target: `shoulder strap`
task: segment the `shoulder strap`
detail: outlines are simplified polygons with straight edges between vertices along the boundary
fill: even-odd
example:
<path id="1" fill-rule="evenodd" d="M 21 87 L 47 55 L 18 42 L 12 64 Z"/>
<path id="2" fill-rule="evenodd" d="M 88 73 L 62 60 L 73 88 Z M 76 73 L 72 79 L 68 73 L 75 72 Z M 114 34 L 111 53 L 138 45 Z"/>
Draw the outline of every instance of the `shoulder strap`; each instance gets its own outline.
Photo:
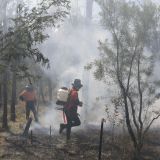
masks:
<path id="1" fill-rule="evenodd" d="M 71 97 L 72 89 L 69 89 L 68 99 L 67 100 L 67 104 L 69 102 Z"/>

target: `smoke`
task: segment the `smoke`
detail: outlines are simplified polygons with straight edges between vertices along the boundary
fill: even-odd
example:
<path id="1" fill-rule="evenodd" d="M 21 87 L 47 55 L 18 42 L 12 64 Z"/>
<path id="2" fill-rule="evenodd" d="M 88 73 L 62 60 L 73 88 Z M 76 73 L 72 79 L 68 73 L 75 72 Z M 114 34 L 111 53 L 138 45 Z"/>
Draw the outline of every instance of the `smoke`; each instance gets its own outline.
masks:
<path id="1" fill-rule="evenodd" d="M 49 57 L 51 69 L 45 71 L 55 84 L 56 81 L 57 86 L 55 90 L 63 86 L 70 88 L 73 86 L 71 85 L 76 77 L 82 80 L 83 88 L 79 92 L 79 98 L 84 104 L 82 108 L 79 107 L 80 118 L 82 122 L 82 126 L 84 123 L 100 123 L 101 119 L 105 117 L 105 109 L 104 105 L 106 100 L 101 101 L 97 101 L 97 97 L 104 97 L 107 89 L 102 82 L 99 82 L 95 80 L 91 71 L 87 71 L 83 68 L 86 64 L 92 61 L 99 55 L 98 46 L 98 40 L 105 40 L 105 32 L 96 20 L 98 16 L 98 10 L 96 16 L 90 24 L 86 24 L 86 20 L 84 12 L 85 8 L 85 1 L 81 2 L 78 6 L 74 0 L 72 3 L 72 7 L 70 16 L 59 26 L 55 28 L 51 28 L 46 31 L 49 34 L 50 38 L 42 45 L 40 47 L 43 53 L 48 57 Z M 49 112 L 42 116 L 41 119 L 45 119 L 46 124 L 54 124 L 56 125 L 62 122 L 62 115 L 60 116 L 54 108 L 56 107 L 55 102 L 57 100 L 54 100 Z M 96 10 L 98 7 L 94 3 Z M 81 7 L 77 11 L 77 7 Z"/>
<path id="2" fill-rule="evenodd" d="M 91 122 L 100 122 L 101 118 L 104 118 L 105 114 L 105 109 L 104 104 L 96 100 L 96 97 L 104 96 L 106 90 L 102 82 L 98 82 L 94 79 L 93 74 L 89 71 L 84 70 L 84 67 L 87 63 L 92 61 L 98 56 L 99 52 L 97 48 L 98 46 L 98 40 L 105 40 L 105 32 L 99 24 L 99 15 L 98 17 L 99 8 L 96 2 L 93 7 L 93 17 L 91 23 L 86 23 L 86 0 L 71 0 L 71 9 L 70 14 L 64 22 L 60 22 L 55 28 L 50 28 L 45 31 L 51 37 L 41 45 L 39 47 L 44 54 L 49 58 L 51 67 L 49 70 L 45 70 L 45 72 L 57 86 L 55 90 L 63 86 L 70 88 L 75 78 L 80 78 L 84 87 L 79 91 L 79 98 L 84 104 L 82 108 L 79 108 L 79 112 L 81 116 L 82 124 L 84 121 Z M 34 128 L 47 127 L 52 126 L 57 130 L 59 126 L 59 123 L 63 121 L 61 112 L 54 109 L 57 107 L 55 103 L 56 99 L 55 99 L 49 109 L 46 109 L 46 112 L 40 115 L 40 119 L 41 125 L 33 124 L 32 129 Z M 7 12 L 6 11 L 7 17 L 13 18 L 16 14 L 16 8 L 18 4 L 23 2 L 25 4 L 31 9 L 33 7 L 39 2 L 39 0 L 35 1 L 27 0 L 15 0 L 13 1 L 8 1 Z M 1 13 L 0 20 L 3 20 L 3 14 L 1 9 Z M 3 6 L 1 4 L 0 7 L 2 10 Z M 53 96 L 56 97 L 56 94 Z"/>
<path id="3" fill-rule="evenodd" d="M 72 7 L 70 16 L 66 19 L 64 23 L 62 23 L 60 27 L 53 28 L 48 30 L 47 32 L 50 36 L 50 39 L 41 46 L 44 54 L 50 59 L 51 65 L 51 69 L 47 71 L 52 80 L 57 82 L 57 89 L 63 86 L 70 88 L 72 83 L 75 78 L 81 79 L 83 84 L 83 88 L 79 92 L 80 101 L 81 99 L 84 104 L 82 108 L 79 108 L 80 117 L 82 121 L 82 124 L 87 123 L 100 123 L 101 119 L 106 117 L 105 108 L 104 106 L 109 98 L 108 99 L 104 98 L 100 99 L 100 101 L 97 101 L 97 97 L 109 97 L 108 92 L 111 96 L 111 86 L 106 87 L 103 83 L 95 80 L 91 71 L 84 70 L 84 66 L 89 62 L 93 61 L 94 59 L 98 57 L 99 53 L 98 46 L 98 41 L 101 40 L 103 41 L 106 37 L 108 35 L 99 24 L 99 15 L 98 17 L 99 7 L 94 3 L 94 10 L 92 22 L 90 24 L 86 23 L 85 12 L 85 1 L 72 1 Z M 49 113 L 51 117 L 47 114 L 46 115 L 48 123 L 51 119 L 57 124 L 62 120 L 61 116 L 57 118 L 57 114 L 53 109 L 54 114 Z M 159 101 L 156 101 L 154 108 L 158 108 Z M 55 106 L 55 102 L 53 102 L 52 108 L 56 107 Z M 55 120 L 60 119 L 57 121 Z"/>
<path id="4" fill-rule="evenodd" d="M 58 134 L 59 126 L 59 124 L 63 122 L 63 118 L 62 111 L 56 109 L 57 105 L 56 107 L 55 103 L 52 103 L 52 105 L 45 109 L 44 113 L 40 113 L 39 118 L 39 123 L 33 122 L 30 128 L 30 130 L 34 130 L 34 132 L 41 134 L 49 134 L 50 132 L 50 128 L 52 133 L 53 134 L 55 135 Z"/>

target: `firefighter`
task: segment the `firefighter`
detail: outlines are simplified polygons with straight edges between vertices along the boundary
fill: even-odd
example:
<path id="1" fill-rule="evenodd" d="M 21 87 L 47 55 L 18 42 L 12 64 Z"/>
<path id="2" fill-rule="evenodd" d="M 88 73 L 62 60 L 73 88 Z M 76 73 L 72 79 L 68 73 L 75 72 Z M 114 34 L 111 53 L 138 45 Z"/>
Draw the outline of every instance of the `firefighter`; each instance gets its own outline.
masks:
<path id="1" fill-rule="evenodd" d="M 81 122 L 79 118 L 79 116 L 77 112 L 78 106 L 82 106 L 83 104 L 80 100 L 79 102 L 78 93 L 79 89 L 83 86 L 80 79 L 76 79 L 75 79 L 73 84 L 72 82 L 72 89 L 70 91 L 67 103 L 64 106 L 63 110 L 66 116 L 67 124 L 65 124 L 61 123 L 60 126 L 59 133 L 61 134 L 64 129 L 66 128 L 67 132 L 66 130 L 66 136 L 68 141 L 70 139 L 71 129 L 73 127 L 78 126 L 82 123 Z"/>
<path id="2" fill-rule="evenodd" d="M 24 88 L 26 89 L 20 93 L 19 98 L 20 100 L 25 101 L 26 105 L 25 108 L 26 106 L 26 119 L 28 120 L 30 115 L 30 111 L 32 111 L 36 122 L 38 122 L 38 119 L 36 109 L 35 107 L 37 100 L 35 91 L 32 85 L 28 85 Z"/>

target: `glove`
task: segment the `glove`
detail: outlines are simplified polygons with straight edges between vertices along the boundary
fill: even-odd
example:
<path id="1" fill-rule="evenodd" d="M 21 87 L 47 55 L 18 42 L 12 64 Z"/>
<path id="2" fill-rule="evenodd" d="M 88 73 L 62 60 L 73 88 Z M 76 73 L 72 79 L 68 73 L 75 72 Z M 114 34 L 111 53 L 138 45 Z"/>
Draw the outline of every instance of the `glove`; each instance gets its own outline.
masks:
<path id="1" fill-rule="evenodd" d="M 83 107 L 81 106 L 83 106 L 83 102 L 80 101 L 79 104 L 79 106 Z"/>
<path id="2" fill-rule="evenodd" d="M 24 101 L 24 97 L 23 96 L 19 96 L 19 100 Z"/>

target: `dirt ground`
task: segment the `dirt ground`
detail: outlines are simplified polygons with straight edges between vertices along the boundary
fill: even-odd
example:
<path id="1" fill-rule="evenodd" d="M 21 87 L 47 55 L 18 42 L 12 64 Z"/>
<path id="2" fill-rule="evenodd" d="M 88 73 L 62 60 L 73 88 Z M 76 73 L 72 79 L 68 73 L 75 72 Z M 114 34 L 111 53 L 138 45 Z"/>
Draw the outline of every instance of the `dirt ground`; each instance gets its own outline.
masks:
<path id="1" fill-rule="evenodd" d="M 80 130 L 72 132 L 71 140 L 67 141 L 66 142 L 65 133 L 59 136 L 58 131 L 53 131 L 51 136 L 41 130 L 34 131 L 33 135 L 26 138 L 22 136 L 23 130 L 23 124 L 26 123 L 24 113 L 25 115 L 24 109 L 21 109 L 21 111 L 17 112 L 17 119 L 15 123 L 11 122 L 9 124 L 9 131 L 5 132 L 2 130 L 0 130 L 0 160 L 60 160 L 98 160 L 99 146 L 99 138 L 100 126 L 94 126 L 90 125 Z M 113 138 L 111 134 L 107 129 L 104 132 L 102 150 L 102 160 L 130 160 L 132 155 L 132 145 L 129 140 L 127 136 L 117 135 Z M 151 132 L 147 137 L 142 153 L 143 155 L 143 160 L 160 160 L 160 131 L 156 130 Z"/>
<path id="2" fill-rule="evenodd" d="M 0 159 L 3 160 L 30 160 L 28 159 L 37 160 L 93 160 L 98 160 L 99 138 L 99 130 L 79 131 L 72 134 L 71 140 L 67 142 L 65 139 L 65 134 L 61 135 L 52 135 L 52 136 L 41 134 L 34 134 L 31 142 L 31 137 L 27 138 L 29 139 L 24 138 L 19 135 L 13 135 L 9 133 L 1 132 L 0 153 Z M 131 145 L 127 142 L 123 142 L 127 144 L 125 148 L 120 141 L 112 143 L 110 140 L 110 136 L 106 133 L 104 136 L 103 143 L 102 156 L 102 160 L 131 160 Z M 148 160 L 160 160 L 160 141 L 154 140 L 156 141 L 148 141 L 143 151 L 143 159 Z"/>

